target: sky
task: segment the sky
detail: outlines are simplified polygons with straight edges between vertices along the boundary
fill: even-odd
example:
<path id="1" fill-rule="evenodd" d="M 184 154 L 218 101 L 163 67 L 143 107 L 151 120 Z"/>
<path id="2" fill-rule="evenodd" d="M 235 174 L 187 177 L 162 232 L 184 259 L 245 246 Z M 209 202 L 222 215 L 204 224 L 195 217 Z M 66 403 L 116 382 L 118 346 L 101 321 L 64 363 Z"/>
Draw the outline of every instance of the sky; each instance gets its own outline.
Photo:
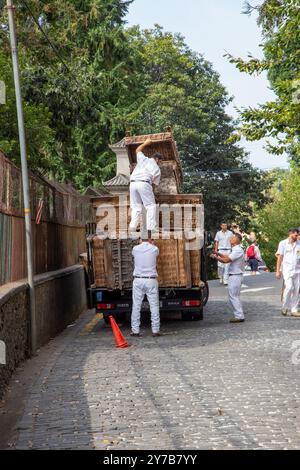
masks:
<path id="1" fill-rule="evenodd" d="M 250 106 L 254 107 L 261 103 L 274 99 L 274 94 L 269 86 L 266 74 L 256 77 L 251 77 L 238 71 L 223 55 L 228 52 L 238 57 L 246 58 L 249 52 L 260 59 L 263 55 L 260 47 L 261 39 L 260 29 L 257 25 L 255 15 L 249 16 L 241 13 L 243 9 L 244 0 L 134 0 L 130 7 L 127 19 L 129 25 L 138 24 L 143 28 L 151 28 L 155 23 L 163 26 L 165 30 L 173 32 L 180 32 L 185 38 L 188 45 L 194 50 L 203 54 L 205 58 L 213 64 L 214 68 L 220 75 L 220 80 L 227 89 L 229 95 L 234 97 L 233 103 L 230 104 L 227 110 L 230 115 L 237 117 L 236 109 Z M 275 156 L 268 153 L 264 148 L 264 141 L 254 142 L 243 141 L 242 144 L 250 154 L 249 158 L 251 163 L 258 168 L 265 169 L 277 167 L 288 167 L 286 156 Z M 254 0 L 252 3 L 259 3 Z"/>

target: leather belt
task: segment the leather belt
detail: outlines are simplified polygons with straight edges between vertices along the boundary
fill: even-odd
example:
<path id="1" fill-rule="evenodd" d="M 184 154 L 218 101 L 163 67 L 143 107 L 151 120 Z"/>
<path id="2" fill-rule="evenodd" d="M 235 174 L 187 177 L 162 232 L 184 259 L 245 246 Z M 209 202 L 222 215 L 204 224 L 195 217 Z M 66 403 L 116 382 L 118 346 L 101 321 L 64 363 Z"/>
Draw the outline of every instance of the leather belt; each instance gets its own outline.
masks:
<path id="1" fill-rule="evenodd" d="M 234 274 L 229 274 L 229 276 L 243 275 L 243 273 L 232 273 Z"/>
<path id="2" fill-rule="evenodd" d="M 156 276 L 146 276 L 148 277 L 140 276 L 134 276 L 135 279 L 155 279 L 158 277 Z"/>
<path id="3" fill-rule="evenodd" d="M 143 182 L 147 183 L 151 185 L 151 182 L 150 182 L 146 180 L 131 180 L 130 183 L 135 182 Z"/>

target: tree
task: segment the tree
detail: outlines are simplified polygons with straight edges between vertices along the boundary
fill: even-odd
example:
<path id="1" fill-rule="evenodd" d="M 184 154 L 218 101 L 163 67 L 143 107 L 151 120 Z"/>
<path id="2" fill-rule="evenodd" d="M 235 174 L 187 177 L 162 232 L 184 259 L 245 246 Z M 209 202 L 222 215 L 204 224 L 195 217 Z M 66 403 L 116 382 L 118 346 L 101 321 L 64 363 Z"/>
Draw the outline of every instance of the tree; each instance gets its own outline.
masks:
<path id="1" fill-rule="evenodd" d="M 51 145 L 52 163 L 51 172 L 54 177 L 63 180 L 72 180 L 80 189 L 90 184 L 97 184 L 112 175 L 115 163 L 113 155 L 107 144 L 124 135 L 128 104 L 132 102 L 131 97 L 134 92 L 135 67 L 129 51 L 127 34 L 124 27 L 124 18 L 130 1 L 115 0 L 59 1 L 44 1 L 30 0 L 21 2 L 18 12 L 18 23 L 20 47 L 26 57 L 26 62 L 22 71 L 25 100 L 33 105 L 43 104 L 50 110 L 51 124 L 55 138 Z M 41 33 L 38 23 L 47 35 L 48 39 Z M 9 52 L 6 46 L 7 57 Z"/>
<path id="2" fill-rule="evenodd" d="M 259 235 L 259 241 L 263 256 L 269 268 L 274 270 L 276 262 L 275 254 L 280 240 L 287 238 L 287 233 L 289 228 L 300 227 L 300 210 L 299 199 L 300 177 L 300 171 L 298 167 L 295 167 L 281 179 L 280 184 L 277 182 L 273 189 L 272 202 L 260 211 L 259 210 L 255 221 Z"/>
<path id="3" fill-rule="evenodd" d="M 236 65 L 240 71 L 250 74 L 257 74 L 267 70 L 271 86 L 277 96 L 276 100 L 259 105 L 256 109 L 243 109 L 241 113 L 242 125 L 238 134 L 243 135 L 250 140 L 258 140 L 265 137 L 269 138 L 268 149 L 271 153 L 280 154 L 287 151 L 293 161 L 300 162 L 300 156 L 300 51 L 299 47 L 300 39 L 300 15 L 299 0 L 266 0 L 258 6 L 254 7 L 247 3 L 245 12 L 249 14 L 254 11 L 258 11 L 258 23 L 262 29 L 264 39 L 262 45 L 264 60 L 258 60 L 251 56 L 246 61 L 241 58 L 235 58 L 228 53 L 229 60 Z M 275 145 L 272 139 L 276 139 Z"/>
<path id="4" fill-rule="evenodd" d="M 50 126 L 51 115 L 46 107 L 41 104 L 32 104 L 25 100 L 24 105 L 24 117 L 26 129 L 28 161 L 31 168 L 42 167 L 46 169 L 51 168 L 51 162 L 49 150 L 53 141 L 53 132 Z M 0 147 L 4 153 L 16 163 L 20 163 L 20 156 L 18 134 L 17 114 L 16 110 L 15 93 L 12 72 L 12 65 L 10 60 L 0 51 L 0 79 L 5 83 L 6 91 L 6 104 L 0 104 Z"/>
<path id="5" fill-rule="evenodd" d="M 121 0 L 53 1 L 21 0 L 17 15 L 22 66 L 22 76 L 25 102 L 34 107 L 42 105 L 49 117 L 53 138 L 48 141 L 49 169 L 42 158 L 35 163 L 35 168 L 47 168 L 47 174 L 62 181 L 71 180 L 81 189 L 93 184 L 98 185 L 113 175 L 115 166 L 114 156 L 107 145 L 123 137 L 126 129 L 131 129 L 135 133 L 159 132 L 168 125 L 172 126 L 181 153 L 185 176 L 185 191 L 203 192 L 206 198 L 208 228 L 214 229 L 222 218 L 237 219 L 246 223 L 254 201 L 259 205 L 265 201 L 261 191 L 264 187 L 260 173 L 252 168 L 243 149 L 228 140 L 236 126 L 224 110 L 230 99 L 217 74 L 209 62 L 189 49 L 181 35 L 168 33 L 158 26 L 151 30 L 142 31 L 137 27 L 126 29 L 124 19 L 130 2 Z M 9 57 L 9 49 L 3 40 L 3 52 Z M 35 143 L 34 148 L 38 156 L 39 149 Z M 239 170 L 234 173 L 219 170 Z"/>
<path id="6" fill-rule="evenodd" d="M 135 132 L 160 132 L 167 124 L 171 125 L 180 151 L 184 169 L 185 179 L 184 190 L 188 192 L 203 192 L 207 209 L 206 214 L 207 229 L 215 229 L 222 219 L 230 221 L 236 219 L 246 227 L 255 202 L 259 207 L 266 201 L 262 192 L 266 184 L 260 172 L 253 169 L 247 160 L 247 155 L 242 148 L 228 141 L 234 130 L 234 122 L 226 113 L 225 108 L 230 99 L 217 74 L 209 63 L 202 56 L 190 50 L 181 35 L 164 32 L 162 28 L 158 26 L 153 30 L 140 31 L 138 27 L 133 29 L 133 46 L 140 58 L 140 62 L 144 69 L 144 77 L 141 83 L 144 89 L 143 98 L 134 117 L 136 121 L 132 126 Z M 231 170 L 237 170 L 234 174 Z"/>

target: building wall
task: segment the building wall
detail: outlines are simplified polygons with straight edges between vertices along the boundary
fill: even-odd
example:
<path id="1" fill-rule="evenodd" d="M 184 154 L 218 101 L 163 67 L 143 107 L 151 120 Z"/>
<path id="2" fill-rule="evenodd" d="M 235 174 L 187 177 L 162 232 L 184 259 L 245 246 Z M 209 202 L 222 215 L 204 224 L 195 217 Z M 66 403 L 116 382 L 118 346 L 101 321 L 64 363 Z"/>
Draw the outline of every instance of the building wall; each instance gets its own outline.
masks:
<path id="1" fill-rule="evenodd" d="M 76 265 L 71 267 L 40 275 L 35 277 L 36 291 L 37 344 L 38 349 L 63 330 L 69 324 L 75 321 L 86 308 L 86 290 L 83 267 Z M 18 365 L 30 356 L 30 330 L 29 295 L 27 283 L 23 281 L 20 281 L 0 287 L 0 341 L 3 341 L 6 347 L 6 365 L 0 364 L 0 399 L 12 374 Z"/>
<path id="2" fill-rule="evenodd" d="M 129 160 L 126 149 L 122 150 L 121 150 L 116 153 L 117 157 L 117 174 L 122 174 L 126 176 L 130 177 L 130 165 Z"/>

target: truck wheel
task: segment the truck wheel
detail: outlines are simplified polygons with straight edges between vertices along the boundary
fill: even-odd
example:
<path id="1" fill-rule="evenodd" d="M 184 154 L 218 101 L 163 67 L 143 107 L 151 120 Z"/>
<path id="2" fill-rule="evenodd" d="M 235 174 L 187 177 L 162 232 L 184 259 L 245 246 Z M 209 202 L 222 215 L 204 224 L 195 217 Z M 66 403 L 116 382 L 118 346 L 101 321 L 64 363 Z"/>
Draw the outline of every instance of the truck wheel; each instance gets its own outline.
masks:
<path id="1" fill-rule="evenodd" d="M 187 311 L 182 311 L 181 313 L 181 317 L 182 321 L 191 321 L 192 319 L 192 314 Z"/>
<path id="2" fill-rule="evenodd" d="M 203 320 L 203 308 L 202 308 L 197 311 L 193 313 L 193 321 L 198 321 Z"/>
<path id="3" fill-rule="evenodd" d="M 204 307 L 206 305 L 209 298 L 209 287 L 207 282 L 205 282 L 205 286 L 202 289 L 202 301 Z"/>

